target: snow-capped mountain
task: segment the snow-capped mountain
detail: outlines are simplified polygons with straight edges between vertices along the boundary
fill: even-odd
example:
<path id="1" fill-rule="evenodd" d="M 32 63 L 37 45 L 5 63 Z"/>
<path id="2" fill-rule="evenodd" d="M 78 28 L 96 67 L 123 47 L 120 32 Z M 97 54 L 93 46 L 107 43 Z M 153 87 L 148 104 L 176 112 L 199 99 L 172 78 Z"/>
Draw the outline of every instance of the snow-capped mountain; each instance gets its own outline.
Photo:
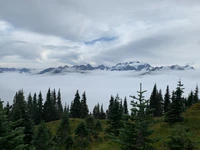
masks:
<path id="1" fill-rule="evenodd" d="M 148 71 L 154 68 L 149 64 L 145 63 L 142 63 L 138 61 L 132 61 L 134 62 L 119 63 L 114 66 L 113 66 L 108 70 L 115 71 L 123 71 L 132 70 L 139 71 L 143 70 Z"/>
<path id="2" fill-rule="evenodd" d="M 91 71 L 97 70 L 108 71 L 133 71 L 138 72 L 143 75 L 146 74 L 148 74 L 154 72 L 167 71 L 172 70 L 170 71 L 177 70 L 191 70 L 195 69 L 193 67 L 189 65 L 183 66 L 176 65 L 166 66 L 158 66 L 154 67 L 147 63 L 145 63 L 137 61 L 132 61 L 134 62 L 117 63 L 116 65 L 110 67 L 103 65 L 104 64 L 94 67 L 90 64 L 84 65 L 77 65 L 71 66 L 71 67 L 66 65 L 66 66 L 53 67 L 44 69 L 45 70 L 38 71 L 34 69 L 24 68 L 0 68 L 0 73 L 7 72 L 29 73 L 32 74 L 63 74 L 71 72 L 75 72 L 84 73 Z"/>
<path id="3" fill-rule="evenodd" d="M 32 71 L 32 69 L 26 68 L 0 68 L 0 73 L 9 72 L 13 72 L 26 73 L 31 73 Z"/>

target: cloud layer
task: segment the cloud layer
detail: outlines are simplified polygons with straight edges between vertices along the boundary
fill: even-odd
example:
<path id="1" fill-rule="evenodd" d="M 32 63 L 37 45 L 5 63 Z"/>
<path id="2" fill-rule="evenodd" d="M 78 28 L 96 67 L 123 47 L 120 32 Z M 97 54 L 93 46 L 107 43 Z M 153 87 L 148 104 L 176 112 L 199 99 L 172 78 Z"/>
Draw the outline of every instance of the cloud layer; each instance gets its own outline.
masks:
<path id="1" fill-rule="evenodd" d="M 103 63 L 107 65 L 119 62 L 136 60 L 148 62 L 154 65 L 162 65 L 194 63 L 195 67 L 200 68 L 199 50 L 200 46 L 200 15 L 200 2 L 197 0 L 190 1 L 184 0 L 165 0 L 161 1 L 157 0 L 140 1 L 134 0 L 120 1 L 112 0 L 108 1 L 104 0 L 99 1 L 87 0 L 82 1 L 80 0 L 38 0 L 32 1 L 22 0 L 16 1 L 8 0 L 6 1 L 0 1 L 0 56 L 1 66 L 41 67 L 76 64 L 85 64 L 90 63 L 94 65 Z"/>

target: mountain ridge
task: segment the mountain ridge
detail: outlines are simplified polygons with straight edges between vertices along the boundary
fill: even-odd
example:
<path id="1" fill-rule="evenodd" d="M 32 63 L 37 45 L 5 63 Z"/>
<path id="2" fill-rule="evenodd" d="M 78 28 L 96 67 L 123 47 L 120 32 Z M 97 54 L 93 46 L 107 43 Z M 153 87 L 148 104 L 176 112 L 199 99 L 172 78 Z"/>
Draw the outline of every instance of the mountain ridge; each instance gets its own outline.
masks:
<path id="1" fill-rule="evenodd" d="M 32 74 L 48 74 L 46 73 L 54 74 L 58 74 L 70 72 L 82 72 L 98 70 L 105 71 L 132 71 L 143 72 L 143 74 L 147 74 L 153 72 L 165 70 L 165 71 L 170 70 L 176 70 L 180 71 L 189 70 L 194 70 L 194 67 L 193 67 L 189 65 L 182 66 L 178 65 L 164 66 L 153 66 L 148 63 L 145 63 L 137 61 L 132 61 L 130 62 L 118 63 L 115 65 L 110 67 L 106 66 L 103 64 L 93 67 L 93 66 L 89 64 L 83 65 L 74 65 L 70 67 L 71 66 L 64 65 L 66 66 L 52 67 L 46 68 L 39 71 L 35 70 L 37 69 L 23 68 L 6 68 L 0 67 L 0 73 L 9 72 L 27 73 Z"/>

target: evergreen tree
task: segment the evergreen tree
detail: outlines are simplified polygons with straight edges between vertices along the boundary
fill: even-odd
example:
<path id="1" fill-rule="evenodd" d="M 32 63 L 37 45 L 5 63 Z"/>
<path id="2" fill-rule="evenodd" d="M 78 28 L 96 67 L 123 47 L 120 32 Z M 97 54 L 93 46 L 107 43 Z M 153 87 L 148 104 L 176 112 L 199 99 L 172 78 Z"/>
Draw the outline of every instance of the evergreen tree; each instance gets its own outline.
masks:
<path id="1" fill-rule="evenodd" d="M 87 104 L 86 93 L 84 92 L 82 96 L 81 105 L 81 118 L 86 118 L 87 117 L 89 112 Z"/>
<path id="2" fill-rule="evenodd" d="M 88 135 L 88 131 L 86 127 L 86 124 L 84 122 L 80 122 L 76 128 L 75 131 L 75 136 L 74 140 L 75 138 L 74 148 L 77 150 L 85 150 L 89 145 Z"/>
<path id="3" fill-rule="evenodd" d="M 111 97 L 109 103 L 107 114 L 107 118 L 109 119 L 110 118 L 112 114 L 112 110 L 114 105 L 114 98 L 111 94 Z"/>
<path id="4" fill-rule="evenodd" d="M 47 93 L 46 100 L 44 104 L 44 118 L 45 122 L 47 122 L 57 120 L 57 117 L 56 108 L 54 104 L 54 100 L 52 96 L 50 88 L 49 88 Z"/>
<path id="5" fill-rule="evenodd" d="M 127 100 L 125 96 L 123 107 L 124 109 L 124 114 L 127 114 L 128 116 L 128 109 Z"/>
<path id="6" fill-rule="evenodd" d="M 15 129 L 19 127 L 23 128 L 24 137 L 23 138 L 24 144 L 29 147 L 32 141 L 33 135 L 33 126 L 29 115 L 28 114 L 28 109 L 27 104 L 25 100 L 23 91 L 21 90 L 19 90 L 16 94 L 14 98 L 13 108 L 12 109 L 12 118 L 13 122 L 19 121 L 19 123 L 14 127 Z"/>
<path id="7" fill-rule="evenodd" d="M 100 107 L 99 102 L 98 104 L 94 106 L 93 113 L 94 118 L 96 119 L 100 119 L 100 114 L 101 116 L 100 111 Z"/>
<path id="8" fill-rule="evenodd" d="M 199 101 L 199 92 L 198 87 L 197 85 L 194 93 L 194 103 L 198 103 Z"/>
<path id="9" fill-rule="evenodd" d="M 32 97 L 30 92 L 27 99 L 28 112 L 28 116 L 29 115 L 32 120 L 33 118 L 33 102 Z"/>
<path id="10" fill-rule="evenodd" d="M 13 101 L 12 114 L 12 120 L 15 121 L 19 120 L 20 119 L 25 118 L 25 117 L 27 110 L 27 105 L 25 100 L 23 91 L 21 90 L 19 90 L 16 94 Z"/>
<path id="11" fill-rule="evenodd" d="M 152 141 L 148 138 L 151 133 L 150 129 L 149 131 L 149 127 L 151 124 L 151 113 L 149 112 L 149 108 L 147 108 L 147 100 L 145 100 L 143 94 L 147 91 L 143 91 L 142 89 L 142 85 L 140 83 L 140 91 L 136 91 L 138 92 L 138 97 L 133 96 L 129 96 L 131 97 L 135 100 L 131 101 L 131 104 L 133 108 L 131 109 L 132 113 L 131 114 L 131 118 L 125 122 L 124 127 L 124 128 L 120 130 L 120 135 L 119 137 L 121 145 L 121 149 L 126 150 L 144 150 L 153 149 L 152 145 L 151 147 Z"/>
<path id="12" fill-rule="evenodd" d="M 70 117 L 75 118 L 80 118 L 81 116 L 81 108 L 80 97 L 78 91 L 78 89 L 75 95 L 75 97 L 72 103 L 71 104 L 70 113 Z"/>
<path id="13" fill-rule="evenodd" d="M 153 90 L 150 97 L 150 102 L 149 106 L 153 111 L 153 115 L 156 116 L 157 116 L 157 111 L 156 107 L 158 106 L 158 92 L 156 84 L 155 84 L 153 88 Z"/>
<path id="14" fill-rule="evenodd" d="M 167 86 L 166 92 L 164 98 L 164 113 L 167 113 L 169 109 L 170 101 L 170 95 L 169 90 L 169 86 Z"/>
<path id="15" fill-rule="evenodd" d="M 158 99 L 156 107 L 156 116 L 158 116 L 158 117 L 163 115 L 163 110 L 164 112 L 163 107 L 163 99 L 162 92 L 163 91 L 159 90 L 158 97 Z"/>
<path id="16" fill-rule="evenodd" d="M 38 110 L 37 99 L 37 95 L 38 94 L 34 93 L 33 100 L 33 119 L 35 124 L 38 124 L 39 123 L 37 119 L 38 114 Z"/>
<path id="17" fill-rule="evenodd" d="M 33 145 L 34 143 L 35 150 L 48 150 L 46 149 L 50 150 L 52 149 L 51 140 L 51 136 L 50 132 L 47 128 L 44 122 L 42 122 L 37 129 L 36 134 L 34 138 Z"/>
<path id="18" fill-rule="evenodd" d="M 73 144 L 73 140 L 71 134 L 70 124 L 68 114 L 63 114 L 62 119 L 57 131 L 57 143 L 59 143 L 60 147 L 62 147 L 66 150 L 70 149 L 71 148 Z"/>
<path id="19" fill-rule="evenodd" d="M 169 142 L 168 140 L 165 144 L 169 149 L 170 150 L 193 150 L 198 148 L 195 145 L 195 143 L 190 132 L 189 131 L 186 127 L 179 125 L 175 126 L 171 131 L 171 133 L 169 137 Z"/>
<path id="20" fill-rule="evenodd" d="M 190 107 L 191 106 L 194 104 L 194 95 L 193 91 L 191 91 L 188 97 L 188 99 L 186 103 L 186 106 Z"/>
<path id="21" fill-rule="evenodd" d="M 5 110 L 4 111 L 2 102 L 0 99 L 0 149 L 3 150 L 15 150 L 22 149 L 22 150 L 26 149 L 26 145 L 25 145 L 23 140 L 24 136 L 24 128 L 22 127 L 17 127 L 21 122 L 21 120 L 14 121 L 9 121 L 8 117 L 6 113 L 7 110 Z"/>
<path id="22" fill-rule="evenodd" d="M 112 107 L 110 108 L 109 113 L 108 123 L 109 125 L 107 129 L 107 131 L 110 135 L 111 134 L 115 136 L 118 136 L 119 134 L 119 130 L 122 126 L 123 125 L 122 120 L 122 112 L 120 108 L 120 99 L 118 95 L 117 95 L 115 99 Z"/>
<path id="23" fill-rule="evenodd" d="M 43 100 L 41 91 L 40 90 L 38 97 L 38 109 L 37 120 L 38 124 L 39 122 L 40 124 L 43 119 Z"/>
<path id="24" fill-rule="evenodd" d="M 63 107 L 61 101 L 61 97 L 60 88 L 57 95 L 57 110 L 58 118 L 60 119 L 62 117 L 63 111 Z"/>
<path id="25" fill-rule="evenodd" d="M 183 85 L 179 79 L 176 90 L 172 95 L 172 102 L 169 106 L 169 110 L 166 114 L 165 119 L 166 122 L 173 123 L 179 122 L 183 121 L 184 118 L 181 116 L 183 115 L 181 115 L 184 110 L 183 101 L 184 99 L 182 95 L 183 93 Z"/>
<path id="26" fill-rule="evenodd" d="M 57 120 L 61 118 L 58 117 L 57 104 L 57 98 L 55 88 L 51 93 L 51 100 L 53 105 L 52 106 L 52 111 L 54 112 L 54 116 L 53 120 Z"/>
<path id="27" fill-rule="evenodd" d="M 99 119 L 105 119 L 106 117 L 106 115 L 103 109 L 103 103 L 101 106 L 100 115 Z"/>

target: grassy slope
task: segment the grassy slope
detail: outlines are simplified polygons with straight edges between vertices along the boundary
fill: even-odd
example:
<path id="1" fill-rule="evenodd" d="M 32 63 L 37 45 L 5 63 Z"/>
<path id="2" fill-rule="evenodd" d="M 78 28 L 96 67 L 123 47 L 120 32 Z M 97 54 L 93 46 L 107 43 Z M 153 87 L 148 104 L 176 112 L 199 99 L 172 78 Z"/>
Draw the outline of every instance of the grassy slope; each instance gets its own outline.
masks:
<path id="1" fill-rule="evenodd" d="M 200 104 L 197 104 L 190 108 L 183 114 L 186 119 L 185 120 L 182 124 L 181 122 L 182 125 L 187 126 L 190 130 L 192 134 L 192 137 L 194 141 L 200 141 Z M 163 122 L 163 118 L 155 118 L 155 124 L 152 126 L 153 134 L 149 137 L 155 140 L 154 146 L 159 150 L 167 150 L 163 143 L 167 141 L 168 136 L 170 132 L 170 130 L 173 126 Z M 91 145 L 91 149 L 94 150 L 110 150 L 114 149 L 117 150 L 119 149 L 119 145 L 109 140 L 104 140 L 104 141 L 97 143 L 92 143 Z M 58 127 L 60 121 L 56 121 L 48 123 L 47 122 L 47 127 L 49 127 L 53 135 L 55 134 Z M 70 119 L 71 127 L 73 132 L 79 122 L 83 120 L 79 119 Z M 102 120 L 103 129 L 104 128 L 106 127 L 106 120 Z M 200 150 L 200 142 L 195 146 L 197 146 L 199 150 Z M 104 136 L 103 132 L 102 134 L 101 132 L 101 136 Z"/>

